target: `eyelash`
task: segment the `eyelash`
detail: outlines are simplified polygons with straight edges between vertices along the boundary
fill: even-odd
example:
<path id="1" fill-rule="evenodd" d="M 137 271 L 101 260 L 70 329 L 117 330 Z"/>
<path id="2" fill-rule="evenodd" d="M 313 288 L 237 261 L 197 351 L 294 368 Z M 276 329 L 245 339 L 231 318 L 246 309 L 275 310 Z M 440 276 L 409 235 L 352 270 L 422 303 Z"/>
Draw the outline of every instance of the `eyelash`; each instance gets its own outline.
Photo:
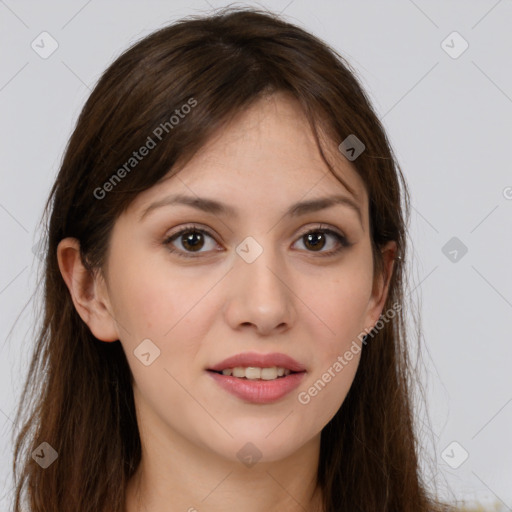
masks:
<path id="1" fill-rule="evenodd" d="M 188 252 L 184 252 L 171 246 L 171 243 L 182 235 L 189 232 L 197 232 L 208 235 L 210 237 L 215 240 L 215 236 L 206 229 L 200 228 L 196 225 L 192 224 L 193 225 L 188 225 L 179 231 L 165 238 L 163 243 L 171 253 L 175 254 L 180 257 L 190 259 L 200 257 L 201 252 L 194 253 Z M 328 228 L 324 228 L 320 227 L 311 229 L 301 234 L 297 240 L 302 238 L 309 234 L 316 233 L 328 234 L 333 236 L 341 246 L 336 249 L 329 251 L 317 253 L 322 257 L 334 256 L 352 245 L 344 236 L 333 230 Z M 314 251 L 305 251 L 308 252 L 314 253 Z"/>

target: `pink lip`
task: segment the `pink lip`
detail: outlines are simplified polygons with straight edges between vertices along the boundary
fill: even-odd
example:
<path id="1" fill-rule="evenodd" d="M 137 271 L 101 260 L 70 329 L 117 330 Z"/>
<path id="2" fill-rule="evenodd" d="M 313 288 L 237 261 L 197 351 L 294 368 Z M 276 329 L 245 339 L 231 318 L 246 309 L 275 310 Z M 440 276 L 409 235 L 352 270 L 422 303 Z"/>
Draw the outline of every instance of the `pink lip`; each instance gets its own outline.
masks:
<path id="1" fill-rule="evenodd" d="M 307 369 L 301 364 L 291 357 L 281 353 L 260 354 L 253 352 L 246 352 L 230 357 L 211 367 L 207 370 L 220 371 L 230 368 L 241 367 L 253 367 L 268 368 L 276 366 L 291 370 L 293 372 L 303 372 Z"/>
<path id="2" fill-rule="evenodd" d="M 208 374 L 225 390 L 237 397 L 248 402 L 261 404 L 274 402 L 282 398 L 299 386 L 306 372 L 305 367 L 294 359 L 282 353 L 260 354 L 253 352 L 247 352 L 230 357 L 224 360 L 208 369 Z M 262 380 L 254 380 L 223 375 L 215 372 L 237 367 L 253 367 L 268 368 L 276 366 L 284 368 L 294 372 L 287 376 L 268 381 Z"/>
<path id="3" fill-rule="evenodd" d="M 259 380 L 252 380 L 219 374 L 212 371 L 206 372 L 225 390 L 237 397 L 248 402 L 261 404 L 274 402 L 285 396 L 299 386 L 300 383 L 306 372 L 295 373 L 269 381 Z"/>

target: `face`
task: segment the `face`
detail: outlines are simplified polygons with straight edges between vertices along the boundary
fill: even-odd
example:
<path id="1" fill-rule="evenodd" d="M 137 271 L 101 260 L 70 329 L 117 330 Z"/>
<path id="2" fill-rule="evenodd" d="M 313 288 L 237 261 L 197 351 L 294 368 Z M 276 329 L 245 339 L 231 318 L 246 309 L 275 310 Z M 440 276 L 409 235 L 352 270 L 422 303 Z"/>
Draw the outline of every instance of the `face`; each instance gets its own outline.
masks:
<path id="1" fill-rule="evenodd" d="M 363 330 L 373 327 L 382 311 L 387 283 L 373 280 L 367 197 L 364 184 L 348 160 L 335 154 L 336 170 L 355 192 L 354 196 L 331 174 L 321 158 L 306 121 L 294 100 L 280 94 L 259 101 L 238 117 L 177 173 L 140 194 L 114 225 L 105 273 L 104 300 L 110 315 L 103 322 L 89 318 L 89 326 L 98 339 L 120 339 L 134 377 L 134 394 L 141 427 L 236 462 L 238 451 L 250 441 L 259 451 L 264 462 L 285 458 L 315 439 L 340 407 L 352 383 L 361 354 L 353 349 L 351 361 L 343 357 Z M 247 370 L 245 379 L 209 371 L 235 367 L 283 367 L 295 372 L 275 379 L 278 370 L 263 370 L 262 379 L 252 380 L 259 370 Z M 333 196 L 346 198 L 320 209 L 291 206 Z M 202 207 L 168 200 L 178 194 L 194 200 L 207 199 L 221 204 L 202 203 Z M 246 360 L 222 363 L 228 358 L 241 354 L 250 355 Z M 297 362 L 294 368 L 285 355 Z M 334 155 L 337 145 L 330 143 Z"/>

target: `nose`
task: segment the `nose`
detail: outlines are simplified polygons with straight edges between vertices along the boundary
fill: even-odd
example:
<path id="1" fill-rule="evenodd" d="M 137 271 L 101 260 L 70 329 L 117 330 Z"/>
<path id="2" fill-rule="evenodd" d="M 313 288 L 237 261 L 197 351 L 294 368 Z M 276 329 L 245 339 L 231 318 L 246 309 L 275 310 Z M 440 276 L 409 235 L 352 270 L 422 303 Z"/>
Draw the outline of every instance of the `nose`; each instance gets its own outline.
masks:
<path id="1" fill-rule="evenodd" d="M 251 328 L 261 335 L 267 336 L 273 333 L 283 332 L 291 328 L 296 319 L 295 297 L 293 292 L 290 274 L 286 270 L 282 260 L 271 248 L 266 248 L 255 260 L 250 263 L 242 257 L 236 255 L 233 268 L 229 274 L 228 295 L 224 309 L 226 319 L 231 328 L 235 330 Z"/>

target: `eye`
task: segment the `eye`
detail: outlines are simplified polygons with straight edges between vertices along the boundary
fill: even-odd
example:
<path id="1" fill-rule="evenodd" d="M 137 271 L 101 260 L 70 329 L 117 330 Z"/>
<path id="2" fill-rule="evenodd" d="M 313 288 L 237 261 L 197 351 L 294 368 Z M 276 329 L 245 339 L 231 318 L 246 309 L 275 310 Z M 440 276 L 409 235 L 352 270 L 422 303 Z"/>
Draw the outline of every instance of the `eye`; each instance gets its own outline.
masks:
<path id="1" fill-rule="evenodd" d="M 331 256 L 337 254 L 346 248 L 350 247 L 352 244 L 348 241 L 346 237 L 334 230 L 320 226 L 320 227 L 312 229 L 302 234 L 298 241 L 302 241 L 304 246 L 308 252 L 318 252 L 322 256 Z M 329 238 L 331 238 L 331 248 L 333 244 L 335 247 L 324 251 L 323 250 L 328 244 Z"/>
<path id="2" fill-rule="evenodd" d="M 198 257 L 201 253 L 215 250 L 216 243 L 214 237 L 210 232 L 195 225 L 189 225 L 166 238 L 163 243 L 171 253 L 173 253 L 180 257 L 189 258 Z M 322 256 L 331 256 L 337 254 L 352 245 L 345 236 L 332 229 L 320 226 L 303 233 L 295 243 L 302 241 L 306 252 L 317 253 Z M 326 250 L 322 250 L 329 245 L 329 238 L 332 249 Z M 210 239 L 210 247 L 208 248 L 208 239 Z M 182 247 L 176 247 L 178 243 Z"/>
<path id="3" fill-rule="evenodd" d="M 209 249 L 214 249 L 215 243 L 213 236 L 209 232 L 194 225 L 191 226 L 187 226 L 176 233 L 173 234 L 166 238 L 163 242 L 171 253 L 174 253 L 181 257 L 190 258 L 196 257 L 193 253 L 208 252 L 208 248 L 205 252 L 200 250 L 205 246 L 205 239 L 210 238 L 214 243 Z M 177 241 L 181 246 L 181 248 L 172 245 Z"/>

